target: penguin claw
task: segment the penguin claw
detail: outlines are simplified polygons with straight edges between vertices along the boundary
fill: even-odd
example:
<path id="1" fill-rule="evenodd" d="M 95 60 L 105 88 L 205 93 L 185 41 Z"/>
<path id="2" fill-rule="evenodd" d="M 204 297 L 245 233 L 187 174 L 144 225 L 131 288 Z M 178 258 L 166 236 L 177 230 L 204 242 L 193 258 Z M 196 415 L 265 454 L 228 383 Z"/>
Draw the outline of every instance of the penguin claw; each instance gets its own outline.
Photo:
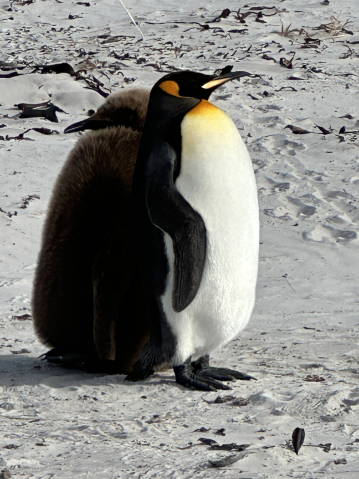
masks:
<path id="1" fill-rule="evenodd" d="M 64 352 L 57 348 L 55 348 L 41 355 L 42 360 L 46 360 L 48 363 L 55 364 L 59 365 L 65 368 L 72 368 L 83 369 L 87 367 L 91 361 L 89 357 L 83 354 L 78 353 L 74 353 Z"/>
<path id="2" fill-rule="evenodd" d="M 174 370 L 176 378 L 176 382 L 188 388 L 205 391 L 215 391 L 219 389 L 226 390 L 230 390 L 231 388 L 217 380 L 212 378 L 201 377 L 196 374 L 193 370 L 192 364 L 182 364 L 184 365 L 174 366 Z"/>
<path id="3" fill-rule="evenodd" d="M 210 356 L 206 355 L 191 363 L 193 369 L 196 375 L 201 378 L 205 378 L 214 379 L 225 381 L 246 380 L 256 380 L 256 378 L 244 373 L 234 370 L 226 368 L 217 368 L 209 366 L 209 357 Z"/>
<path id="4" fill-rule="evenodd" d="M 235 370 L 224 368 L 219 368 L 209 367 L 197 372 L 197 376 L 216 379 L 221 380 L 229 381 L 242 380 L 252 380 L 250 379 L 256 380 L 256 378 L 241 372 Z"/>
<path id="5" fill-rule="evenodd" d="M 106 360 L 101 360 L 95 356 L 88 354 L 72 352 L 65 352 L 58 348 L 55 348 L 43 354 L 39 357 L 51 364 L 54 364 L 67 369 L 77 369 L 92 373 L 103 373 L 118 374 L 119 372 L 116 364 L 114 361 Z"/>

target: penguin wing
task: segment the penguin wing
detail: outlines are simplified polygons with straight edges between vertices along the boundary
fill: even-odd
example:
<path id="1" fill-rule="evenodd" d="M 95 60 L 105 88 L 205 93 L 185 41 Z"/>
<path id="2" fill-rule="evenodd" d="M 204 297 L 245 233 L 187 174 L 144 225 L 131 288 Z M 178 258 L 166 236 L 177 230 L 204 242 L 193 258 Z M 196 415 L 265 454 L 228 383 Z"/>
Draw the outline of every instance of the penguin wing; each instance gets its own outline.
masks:
<path id="1" fill-rule="evenodd" d="M 206 254 L 206 228 L 202 218 L 181 195 L 174 184 L 173 175 L 177 156 L 175 151 L 166 141 L 162 140 L 156 143 L 150 155 L 147 170 L 147 187 L 146 196 L 148 213 L 153 224 L 168 234 L 172 237 L 174 254 L 174 286 L 172 300 L 173 311 L 181 312 L 192 302 L 196 295 L 201 282 Z"/>

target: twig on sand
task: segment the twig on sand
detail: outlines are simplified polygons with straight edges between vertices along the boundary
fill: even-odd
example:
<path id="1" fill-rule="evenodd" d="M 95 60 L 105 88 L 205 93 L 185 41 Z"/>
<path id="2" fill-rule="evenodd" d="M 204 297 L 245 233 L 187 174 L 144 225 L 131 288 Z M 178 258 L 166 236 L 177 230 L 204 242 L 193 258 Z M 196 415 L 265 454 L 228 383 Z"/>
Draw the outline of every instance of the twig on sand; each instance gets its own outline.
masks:
<path id="1" fill-rule="evenodd" d="M 142 39 L 143 40 L 144 40 L 144 36 L 141 30 L 133 18 L 131 14 L 122 1 L 123 0 L 119 0 L 125 10 L 129 16 L 131 20 L 135 26 L 139 31 L 141 35 Z"/>
<path id="2" fill-rule="evenodd" d="M 323 30 L 327 33 L 334 37 L 335 36 L 345 35 L 347 34 L 354 35 L 352 34 L 354 33 L 346 28 L 351 22 L 350 18 L 349 20 L 348 18 L 345 22 L 340 21 L 339 18 L 334 17 L 336 16 L 331 16 L 330 19 L 332 21 L 326 24 L 321 24 L 318 28 L 317 26 L 316 30 Z"/>
<path id="3" fill-rule="evenodd" d="M 281 24 L 281 31 L 279 32 L 273 32 L 282 36 L 287 37 L 293 33 L 297 33 L 300 35 L 304 34 L 306 33 L 304 29 L 302 28 L 300 29 L 296 28 L 290 29 L 291 25 L 290 23 L 287 27 L 284 27 L 284 25 L 281 19 L 280 18 Z"/>

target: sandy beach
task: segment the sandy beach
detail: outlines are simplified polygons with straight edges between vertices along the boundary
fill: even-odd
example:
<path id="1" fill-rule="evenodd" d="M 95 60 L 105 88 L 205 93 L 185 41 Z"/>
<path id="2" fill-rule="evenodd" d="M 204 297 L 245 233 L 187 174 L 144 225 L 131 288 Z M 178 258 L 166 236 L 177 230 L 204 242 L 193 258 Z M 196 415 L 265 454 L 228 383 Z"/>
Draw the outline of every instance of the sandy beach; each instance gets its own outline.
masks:
<path id="1" fill-rule="evenodd" d="M 359 162 L 359 8 L 354 0 L 274 0 L 260 3 L 201 1 L 128 0 L 125 4 L 138 23 L 143 39 L 118 0 L 73 2 L 56 0 L 0 1 L 0 467 L 4 477 L 41 479 L 214 478 L 277 478 L 354 479 L 359 477 L 359 300 L 358 296 Z M 184 68 L 210 74 L 227 65 L 262 76 L 231 82 L 217 90 L 210 99 L 232 117 L 251 155 L 257 182 L 260 211 L 260 257 L 256 304 L 251 321 L 241 335 L 213 356 L 213 363 L 238 369 L 255 377 L 256 381 L 230 383 L 234 390 L 209 393 L 188 390 L 176 384 L 172 370 L 164 371 L 137 383 L 127 383 L 122 375 L 91 374 L 50 365 L 38 358 L 48 350 L 35 336 L 32 323 L 31 290 L 44 220 L 54 181 L 80 134 L 63 134 L 68 125 L 86 118 L 105 101 L 104 95 L 131 86 L 150 88 L 164 74 Z M 57 107 L 57 122 L 38 117 L 22 118 L 17 104 L 50 102 Z M 305 429 L 305 441 L 297 456 L 292 448 L 292 431 L 297 427 Z M 43 65 L 69 63 L 75 73 L 47 73 Z M 211 463 L 235 455 L 235 463 L 219 468 Z"/>

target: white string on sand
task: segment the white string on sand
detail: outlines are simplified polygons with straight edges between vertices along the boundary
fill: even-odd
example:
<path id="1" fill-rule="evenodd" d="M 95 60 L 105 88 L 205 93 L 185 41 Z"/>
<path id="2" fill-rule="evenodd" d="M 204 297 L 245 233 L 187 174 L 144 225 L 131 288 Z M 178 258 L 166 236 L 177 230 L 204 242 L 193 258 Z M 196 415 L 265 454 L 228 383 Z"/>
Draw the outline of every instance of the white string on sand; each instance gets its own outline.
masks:
<path id="1" fill-rule="evenodd" d="M 142 39 L 143 41 L 144 39 L 144 38 L 143 34 L 141 30 L 136 23 L 131 14 L 126 7 L 122 1 L 123 0 L 119 0 L 125 10 L 129 16 L 135 26 L 139 31 L 141 35 Z"/>

